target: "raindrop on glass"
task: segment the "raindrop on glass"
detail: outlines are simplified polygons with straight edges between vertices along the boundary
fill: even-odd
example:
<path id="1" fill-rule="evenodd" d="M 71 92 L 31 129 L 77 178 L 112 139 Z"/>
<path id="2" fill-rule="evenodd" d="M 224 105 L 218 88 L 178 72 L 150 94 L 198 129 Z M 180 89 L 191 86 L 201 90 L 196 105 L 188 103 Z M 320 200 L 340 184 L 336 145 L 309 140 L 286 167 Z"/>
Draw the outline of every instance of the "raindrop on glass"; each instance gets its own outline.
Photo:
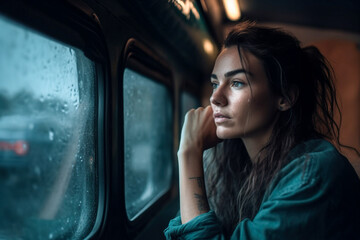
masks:
<path id="1" fill-rule="evenodd" d="M 54 140 L 54 132 L 51 128 L 49 131 L 49 140 L 52 141 Z"/>

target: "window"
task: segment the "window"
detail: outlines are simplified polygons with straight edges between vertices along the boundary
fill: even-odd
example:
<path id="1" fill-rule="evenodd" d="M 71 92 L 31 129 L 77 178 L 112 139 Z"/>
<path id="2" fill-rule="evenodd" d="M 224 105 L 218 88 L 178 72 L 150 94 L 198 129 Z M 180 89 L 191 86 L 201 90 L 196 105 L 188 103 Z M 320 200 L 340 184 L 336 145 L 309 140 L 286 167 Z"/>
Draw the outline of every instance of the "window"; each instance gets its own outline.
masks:
<path id="1" fill-rule="evenodd" d="M 98 196 L 97 161 L 95 154 L 95 77 L 95 64 L 86 57 L 82 51 L 52 40 L 37 33 L 0 15 L 0 165 L 0 239 L 84 239 L 92 229 L 96 217 Z"/>
<path id="2" fill-rule="evenodd" d="M 133 220 L 170 189 L 172 170 L 172 115 L 172 98 L 167 88 L 163 85 L 130 69 L 125 69 L 123 93 L 124 99 L 124 140 L 125 144 L 124 148 L 125 152 L 125 201 L 127 214 L 129 219 Z"/>

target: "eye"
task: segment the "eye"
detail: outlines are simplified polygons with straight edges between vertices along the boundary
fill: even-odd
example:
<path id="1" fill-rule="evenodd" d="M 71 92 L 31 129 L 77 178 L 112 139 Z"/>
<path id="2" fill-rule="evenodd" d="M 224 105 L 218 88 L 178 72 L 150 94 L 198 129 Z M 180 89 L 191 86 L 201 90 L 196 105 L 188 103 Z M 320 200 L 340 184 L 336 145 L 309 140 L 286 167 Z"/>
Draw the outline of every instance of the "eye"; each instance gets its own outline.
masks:
<path id="1" fill-rule="evenodd" d="M 231 86 L 237 88 L 239 88 L 243 86 L 245 84 L 243 82 L 237 81 L 232 81 L 232 82 Z"/>
<path id="2" fill-rule="evenodd" d="M 217 89 L 218 85 L 219 84 L 215 82 L 211 82 L 211 83 L 213 90 Z"/>

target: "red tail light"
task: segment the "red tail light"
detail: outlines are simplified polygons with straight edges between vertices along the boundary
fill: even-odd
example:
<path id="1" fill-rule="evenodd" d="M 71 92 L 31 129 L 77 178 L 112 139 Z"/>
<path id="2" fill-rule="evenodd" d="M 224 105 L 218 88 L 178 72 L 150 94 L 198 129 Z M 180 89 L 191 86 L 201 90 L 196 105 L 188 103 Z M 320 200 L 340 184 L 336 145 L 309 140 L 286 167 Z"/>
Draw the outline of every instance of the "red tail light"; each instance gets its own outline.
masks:
<path id="1" fill-rule="evenodd" d="M 0 150 L 9 151 L 14 151 L 14 153 L 20 156 L 23 156 L 27 154 L 29 149 L 29 145 L 26 141 L 20 140 L 13 143 L 9 142 L 6 142 L 0 141 Z"/>

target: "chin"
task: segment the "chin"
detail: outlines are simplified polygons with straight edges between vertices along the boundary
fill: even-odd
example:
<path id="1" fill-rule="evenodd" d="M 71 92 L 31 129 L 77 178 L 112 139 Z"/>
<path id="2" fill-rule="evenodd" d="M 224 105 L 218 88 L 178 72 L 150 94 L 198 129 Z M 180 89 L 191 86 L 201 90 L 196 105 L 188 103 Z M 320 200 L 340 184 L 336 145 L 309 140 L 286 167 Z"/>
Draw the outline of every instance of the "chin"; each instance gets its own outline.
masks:
<path id="1" fill-rule="evenodd" d="M 225 129 L 221 127 L 218 127 L 216 131 L 216 133 L 217 137 L 224 140 L 227 139 L 232 139 L 242 137 L 240 136 L 230 129 Z"/>

